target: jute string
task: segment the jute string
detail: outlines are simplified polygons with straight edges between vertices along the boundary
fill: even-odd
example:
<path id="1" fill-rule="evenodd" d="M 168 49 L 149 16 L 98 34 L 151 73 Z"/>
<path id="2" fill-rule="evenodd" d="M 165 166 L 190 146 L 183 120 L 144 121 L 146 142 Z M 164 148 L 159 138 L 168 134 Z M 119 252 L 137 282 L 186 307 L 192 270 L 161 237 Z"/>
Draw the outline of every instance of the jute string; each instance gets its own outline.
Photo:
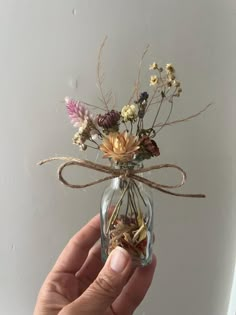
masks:
<path id="1" fill-rule="evenodd" d="M 111 167 L 85 160 L 69 157 L 52 157 L 39 162 L 38 165 L 42 165 L 49 162 L 54 161 L 65 161 L 58 167 L 58 178 L 60 182 L 67 186 L 71 188 L 75 188 L 79 189 L 88 187 L 111 179 L 117 177 L 125 178 L 129 178 L 135 180 L 164 193 L 176 196 L 196 198 L 205 198 L 205 194 L 185 194 L 173 192 L 168 189 L 174 189 L 180 187 L 184 185 L 186 180 L 186 172 L 180 167 L 174 164 L 161 164 L 143 168 L 135 170 L 136 169 L 115 169 L 111 168 Z M 70 166 L 78 166 L 83 167 L 105 173 L 110 175 L 97 180 L 91 182 L 86 184 L 74 184 L 70 183 L 64 178 L 63 173 L 63 169 Z M 155 182 L 145 178 L 138 175 L 137 174 L 148 172 L 153 170 L 168 169 L 168 168 L 177 169 L 180 173 L 182 178 L 179 184 L 173 185 L 166 185 Z"/>

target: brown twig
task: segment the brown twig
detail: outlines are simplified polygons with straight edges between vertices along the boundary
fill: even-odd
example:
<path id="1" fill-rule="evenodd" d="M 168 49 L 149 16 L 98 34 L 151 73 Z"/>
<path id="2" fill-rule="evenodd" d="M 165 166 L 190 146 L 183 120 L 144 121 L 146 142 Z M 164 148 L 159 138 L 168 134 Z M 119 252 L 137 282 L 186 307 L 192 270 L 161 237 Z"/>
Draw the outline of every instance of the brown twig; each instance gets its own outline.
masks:
<path id="1" fill-rule="evenodd" d="M 106 111 L 110 110 L 109 109 L 109 103 L 111 100 L 112 96 L 112 92 L 110 90 L 108 93 L 104 93 L 103 89 L 104 73 L 101 73 L 102 68 L 101 63 L 103 49 L 105 45 L 107 38 L 107 36 L 106 36 L 103 41 L 100 47 L 98 56 L 97 71 L 97 85 L 100 91 L 101 97 L 102 98 L 99 98 L 101 101 L 105 106 Z"/>
<path id="2" fill-rule="evenodd" d="M 136 94 L 136 97 L 138 100 L 139 94 L 140 78 L 141 74 L 141 70 L 143 61 L 145 56 L 149 49 L 150 45 L 148 44 L 145 49 L 141 57 L 139 64 L 137 80 L 136 80 L 133 92 L 128 102 L 128 104 L 132 104 L 131 103 L 133 99 L 135 94 Z"/>
<path id="3" fill-rule="evenodd" d="M 163 123 L 159 123 L 152 127 L 155 127 L 153 128 L 159 127 L 170 126 L 174 124 L 184 122 L 192 119 L 198 116 L 204 112 L 211 106 L 213 105 L 213 103 L 209 103 L 208 105 L 198 112 L 194 114 L 189 116 L 182 119 L 177 120 Z"/>

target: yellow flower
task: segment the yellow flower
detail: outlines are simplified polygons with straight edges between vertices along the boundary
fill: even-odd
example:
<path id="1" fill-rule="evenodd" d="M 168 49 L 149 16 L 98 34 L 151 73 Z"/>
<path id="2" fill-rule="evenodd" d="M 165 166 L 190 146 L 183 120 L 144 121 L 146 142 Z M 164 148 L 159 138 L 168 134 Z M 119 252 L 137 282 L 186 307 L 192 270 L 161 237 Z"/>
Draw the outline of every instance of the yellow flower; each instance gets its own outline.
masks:
<path id="1" fill-rule="evenodd" d="M 135 153 L 139 148 L 139 141 L 137 137 L 132 135 L 130 135 L 125 131 L 122 133 L 110 133 L 107 138 L 106 136 L 103 140 L 103 142 L 100 146 L 100 149 L 104 154 L 103 158 L 110 158 L 114 160 L 112 161 L 119 162 L 126 162 L 131 161 Z"/>
<path id="2" fill-rule="evenodd" d="M 130 121 L 134 121 L 137 117 L 136 108 L 137 107 L 133 104 L 129 105 L 126 105 L 122 108 L 121 113 L 121 117 L 122 117 L 124 122 Z"/>
<path id="3" fill-rule="evenodd" d="M 149 66 L 149 70 L 154 70 L 158 69 L 158 66 L 156 62 L 154 62 Z"/>
<path id="4" fill-rule="evenodd" d="M 174 66 L 171 64 L 166 64 L 166 71 L 169 73 L 174 73 L 175 71 Z"/>
<path id="5" fill-rule="evenodd" d="M 158 77 L 156 75 L 152 75 L 150 79 L 150 86 L 153 86 L 157 84 L 158 82 Z"/>

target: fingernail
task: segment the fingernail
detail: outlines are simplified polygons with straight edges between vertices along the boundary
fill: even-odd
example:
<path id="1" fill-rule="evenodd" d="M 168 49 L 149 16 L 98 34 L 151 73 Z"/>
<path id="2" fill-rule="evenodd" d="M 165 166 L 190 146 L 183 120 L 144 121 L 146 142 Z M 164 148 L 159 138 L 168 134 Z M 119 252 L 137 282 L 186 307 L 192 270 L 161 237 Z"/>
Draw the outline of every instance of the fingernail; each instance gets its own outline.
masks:
<path id="1" fill-rule="evenodd" d="M 124 270 L 126 266 L 129 261 L 129 255 L 126 250 L 118 246 L 118 247 L 115 248 L 111 254 L 110 266 L 112 270 L 118 273 L 120 273 Z"/>

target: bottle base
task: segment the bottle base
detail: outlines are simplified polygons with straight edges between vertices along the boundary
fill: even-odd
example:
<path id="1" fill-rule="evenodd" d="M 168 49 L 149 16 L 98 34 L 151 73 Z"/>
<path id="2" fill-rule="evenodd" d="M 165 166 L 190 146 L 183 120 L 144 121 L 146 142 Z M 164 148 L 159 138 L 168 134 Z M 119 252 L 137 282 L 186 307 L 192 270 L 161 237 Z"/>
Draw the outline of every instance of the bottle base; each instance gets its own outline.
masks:
<path id="1" fill-rule="evenodd" d="M 133 266 L 136 267 L 144 267 L 150 264 L 151 264 L 152 260 L 152 255 L 150 255 L 146 258 L 143 258 L 135 257 L 131 255 L 132 261 Z M 103 263 L 105 263 L 109 255 L 108 255 L 106 251 L 102 249 L 101 252 L 101 259 Z"/>

